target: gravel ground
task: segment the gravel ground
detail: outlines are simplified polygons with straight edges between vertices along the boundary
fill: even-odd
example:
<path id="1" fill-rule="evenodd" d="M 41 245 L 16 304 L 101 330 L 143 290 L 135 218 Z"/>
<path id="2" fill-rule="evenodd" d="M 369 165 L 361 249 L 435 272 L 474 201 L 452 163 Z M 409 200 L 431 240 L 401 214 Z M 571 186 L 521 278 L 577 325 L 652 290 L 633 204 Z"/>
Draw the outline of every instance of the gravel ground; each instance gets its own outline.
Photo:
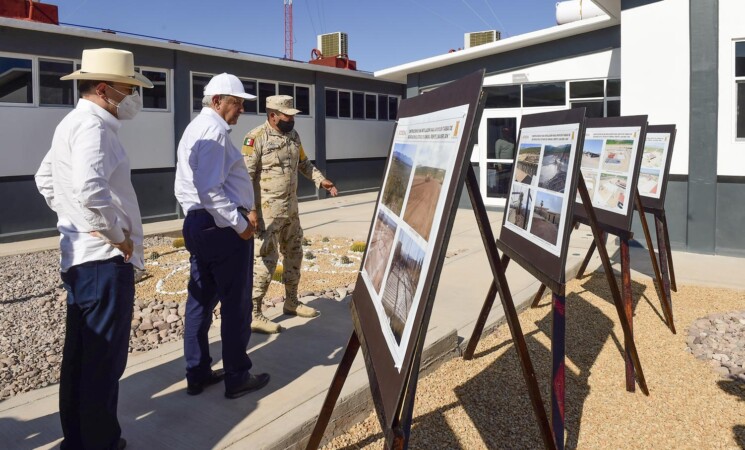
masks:
<path id="1" fill-rule="evenodd" d="M 635 302 L 634 334 L 651 396 L 626 392 L 622 351 L 623 336 L 603 273 L 595 273 L 590 277 L 570 282 L 567 288 L 566 448 L 663 449 L 745 449 L 745 381 L 735 376 L 723 377 L 721 359 L 697 360 L 689 346 L 701 331 L 693 328 L 705 325 L 700 319 L 708 316 L 715 326 L 731 315 L 709 316 L 718 313 L 742 312 L 745 307 L 745 292 L 692 286 L 679 286 L 679 292 L 672 294 L 678 335 L 673 335 L 663 323 L 659 300 L 649 279 L 632 280 Z M 410 442 L 411 449 L 450 449 L 539 448 L 543 446 L 529 401 L 508 328 L 504 325 L 480 341 L 474 360 L 451 359 L 419 382 Z M 520 320 L 541 387 L 544 404 L 549 405 L 551 309 L 547 295 L 539 307 L 521 313 Z M 383 448 L 382 434 L 376 416 L 372 415 L 326 445 L 325 449 Z M 745 325 L 733 334 L 740 350 L 745 347 Z"/>
<path id="2" fill-rule="evenodd" d="M 0 401 L 10 397 L 58 382 L 64 339 L 66 308 L 66 295 L 59 276 L 59 250 L 54 250 L 0 258 L 0 368 Z M 135 353 L 149 351 L 164 343 L 182 339 L 187 284 L 189 275 L 188 252 L 182 248 L 175 248 L 171 237 L 154 236 L 145 239 L 146 271 L 138 274 L 129 351 Z M 302 296 L 344 297 L 353 289 L 361 254 L 350 250 L 353 240 L 342 238 L 324 238 L 320 236 L 310 236 L 304 249 L 308 259 L 304 261 L 300 289 Z M 283 301 L 284 285 L 273 281 L 264 303 L 270 317 L 275 305 Z M 214 316 L 219 319 L 219 305 Z"/>

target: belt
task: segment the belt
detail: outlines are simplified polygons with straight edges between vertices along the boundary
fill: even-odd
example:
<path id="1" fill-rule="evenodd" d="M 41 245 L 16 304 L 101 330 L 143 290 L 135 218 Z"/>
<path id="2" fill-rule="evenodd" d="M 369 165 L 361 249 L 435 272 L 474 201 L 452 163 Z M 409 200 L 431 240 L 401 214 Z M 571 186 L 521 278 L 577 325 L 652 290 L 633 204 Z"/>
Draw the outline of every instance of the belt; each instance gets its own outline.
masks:
<path id="1" fill-rule="evenodd" d="M 209 212 L 205 209 L 196 209 L 188 211 L 187 216 L 194 216 L 198 215 L 209 214 Z"/>

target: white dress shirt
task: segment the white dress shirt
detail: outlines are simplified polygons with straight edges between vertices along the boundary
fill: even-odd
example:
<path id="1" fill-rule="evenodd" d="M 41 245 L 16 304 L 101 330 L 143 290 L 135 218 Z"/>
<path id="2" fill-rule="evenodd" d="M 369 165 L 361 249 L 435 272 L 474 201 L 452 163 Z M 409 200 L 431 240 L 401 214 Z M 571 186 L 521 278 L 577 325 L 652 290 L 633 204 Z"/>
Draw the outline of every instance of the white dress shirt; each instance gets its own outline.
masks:
<path id="1" fill-rule="evenodd" d="M 120 243 L 125 240 L 125 229 L 133 241 L 134 249 L 130 262 L 140 269 L 144 268 L 143 251 L 143 231 L 137 198 L 131 182 L 129 158 L 119 140 L 117 133 L 121 125 L 119 120 L 104 109 L 89 100 L 80 99 L 76 108 L 65 117 L 56 128 L 51 146 L 35 176 L 37 187 L 49 206 L 58 216 L 57 228 L 60 232 L 61 269 L 64 273 L 72 266 L 91 261 L 104 260 L 123 254 L 108 242 Z M 108 240 L 90 235 L 91 231 L 97 231 Z"/>
<path id="2" fill-rule="evenodd" d="M 185 212 L 205 208 L 213 217 L 216 225 L 221 228 L 230 227 L 240 234 L 249 226 L 247 220 L 237 211 L 237 207 L 243 207 L 250 211 L 253 207 L 254 197 L 252 184 L 241 153 L 233 144 L 229 138 L 230 128 L 226 121 L 210 108 L 205 107 L 195 119 L 187 126 L 179 143 L 177 154 L 177 164 L 175 182 L 175 195 Z"/>

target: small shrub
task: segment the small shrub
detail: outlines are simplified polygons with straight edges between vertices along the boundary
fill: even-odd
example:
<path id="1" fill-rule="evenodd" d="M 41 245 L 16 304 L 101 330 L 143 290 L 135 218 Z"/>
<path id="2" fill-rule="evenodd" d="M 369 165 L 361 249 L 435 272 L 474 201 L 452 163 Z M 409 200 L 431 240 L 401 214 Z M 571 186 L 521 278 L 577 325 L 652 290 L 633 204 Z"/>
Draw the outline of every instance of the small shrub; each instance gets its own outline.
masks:
<path id="1" fill-rule="evenodd" d="M 304 258 L 307 260 L 312 260 L 316 258 L 316 256 L 310 251 L 308 251 L 304 254 Z"/>
<path id="2" fill-rule="evenodd" d="M 357 252 L 361 253 L 365 251 L 366 247 L 366 243 L 361 241 L 356 241 L 352 243 L 351 247 L 351 251 Z"/>
<path id="3" fill-rule="evenodd" d="M 150 254 L 149 259 L 152 260 L 157 260 L 161 255 L 156 251 L 154 251 Z"/>
<path id="4" fill-rule="evenodd" d="M 341 256 L 340 261 L 342 264 L 350 264 L 351 262 L 350 258 L 346 255 L 342 255 L 344 256 Z"/>
<path id="5" fill-rule="evenodd" d="M 175 248 L 181 248 L 185 247 L 185 243 L 184 238 L 177 238 L 173 240 L 172 245 Z"/>
<path id="6" fill-rule="evenodd" d="M 280 263 L 276 267 L 276 268 L 272 277 L 273 280 L 282 283 L 284 282 L 283 277 L 284 273 L 283 271 L 283 267 Z"/>
<path id="7" fill-rule="evenodd" d="M 322 239 L 322 243 L 323 242 L 325 243 L 330 241 L 330 239 L 329 238 L 324 236 Z"/>
<path id="8" fill-rule="evenodd" d="M 304 237 L 302 241 L 302 245 L 305 246 L 309 246 L 311 245 L 311 241 L 307 238 Z"/>

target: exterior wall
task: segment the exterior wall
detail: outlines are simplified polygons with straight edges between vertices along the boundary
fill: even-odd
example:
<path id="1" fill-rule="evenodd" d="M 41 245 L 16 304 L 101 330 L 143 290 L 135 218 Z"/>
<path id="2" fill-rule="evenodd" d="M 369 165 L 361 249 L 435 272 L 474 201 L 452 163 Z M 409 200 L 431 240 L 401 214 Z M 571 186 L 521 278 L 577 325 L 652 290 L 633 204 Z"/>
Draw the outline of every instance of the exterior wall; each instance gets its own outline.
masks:
<path id="1" fill-rule="evenodd" d="M 674 153 L 670 172 L 674 174 L 688 174 L 689 102 L 690 79 L 689 14 L 688 0 L 664 0 L 637 6 L 639 2 L 624 2 L 621 23 L 621 109 L 622 115 L 648 114 L 650 124 L 676 124 L 677 130 Z M 635 7 L 627 8 L 628 3 Z"/>
<path id="2" fill-rule="evenodd" d="M 734 81 L 735 41 L 745 41 L 745 3 L 740 0 L 719 0 L 719 51 L 718 56 L 719 74 L 718 78 L 719 84 L 718 110 L 719 120 L 718 135 L 717 174 L 721 176 L 745 176 L 745 139 L 736 139 L 737 93 Z M 742 110 L 739 114 L 745 114 Z"/>
<path id="3" fill-rule="evenodd" d="M 349 72 L 330 73 L 316 66 L 291 64 L 262 57 L 258 62 L 225 52 L 206 50 L 190 51 L 177 45 L 153 43 L 144 40 L 74 29 L 57 32 L 65 27 L 51 27 L 49 32 L 41 25 L 24 25 L 17 27 L 0 24 L 0 56 L 35 58 L 61 58 L 79 63 L 84 48 L 113 47 L 129 50 L 135 54 L 135 64 L 146 69 L 164 70 L 168 73 L 169 107 L 164 111 L 144 111 L 121 128 L 120 137 L 129 154 L 132 166 L 132 182 L 137 193 L 144 222 L 178 218 L 181 212 L 173 194 L 177 144 L 187 125 L 198 113 L 193 111 L 191 73 L 212 74 L 227 72 L 246 78 L 304 85 L 310 88 L 310 116 L 296 116 L 296 127 L 300 134 L 308 157 L 336 183 L 341 193 L 377 189 L 381 182 L 394 122 L 325 120 L 324 87 L 351 89 L 403 97 L 404 85 L 375 79 L 368 75 Z M 6 199 L 0 219 L 0 243 L 56 234 L 55 225 L 56 216 L 49 210 L 36 189 L 33 176 L 49 147 L 56 125 L 73 107 L 42 107 L 26 105 L 2 105 L 0 112 L 0 193 Z M 233 128 L 231 139 L 239 147 L 246 132 L 267 120 L 264 114 L 244 114 Z M 320 198 L 326 191 L 318 192 L 311 182 L 301 177 L 298 193 L 301 198 Z M 38 80 L 38 70 L 33 77 Z"/>

